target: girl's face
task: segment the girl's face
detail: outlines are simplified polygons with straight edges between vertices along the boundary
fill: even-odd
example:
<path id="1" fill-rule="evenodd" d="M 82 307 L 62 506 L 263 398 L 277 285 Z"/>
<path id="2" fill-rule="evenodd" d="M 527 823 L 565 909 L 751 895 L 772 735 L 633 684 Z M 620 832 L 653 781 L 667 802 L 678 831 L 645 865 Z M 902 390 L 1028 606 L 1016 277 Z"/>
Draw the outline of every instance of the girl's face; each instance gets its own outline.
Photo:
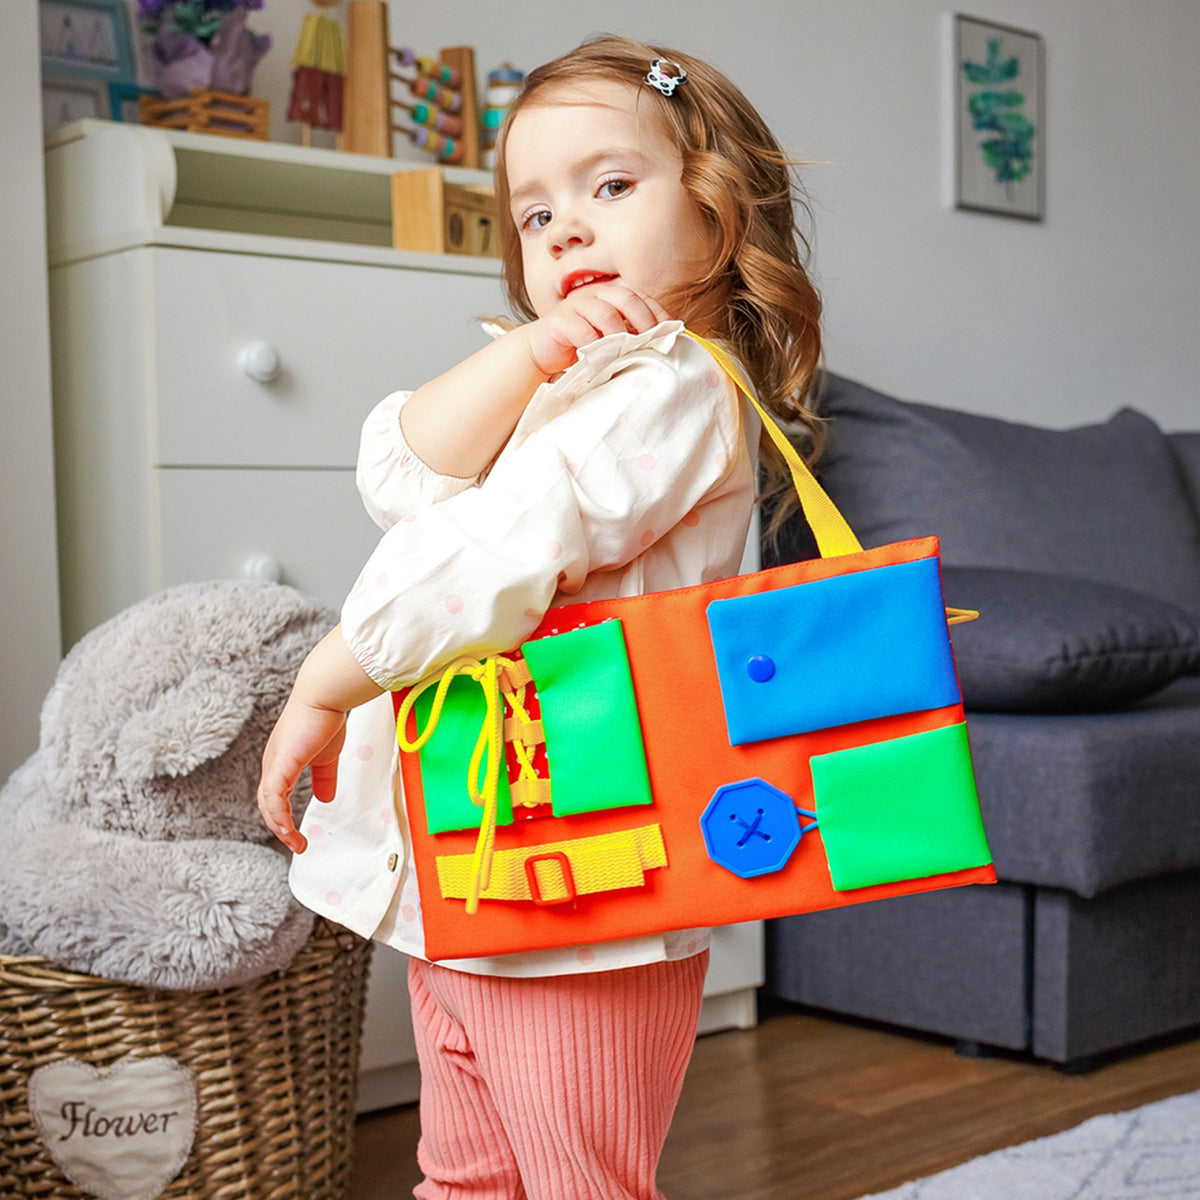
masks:
<path id="1" fill-rule="evenodd" d="M 615 281 L 660 301 L 673 286 L 699 278 L 708 263 L 710 238 L 699 211 L 681 183 L 682 161 L 677 147 L 639 103 L 639 89 L 624 83 L 590 80 L 569 88 L 558 88 L 518 112 L 507 134 L 505 155 L 512 217 L 519 231 L 524 282 L 535 312 L 543 317 L 573 289 L 602 281 Z M 686 313 L 670 314 L 686 320 Z"/>

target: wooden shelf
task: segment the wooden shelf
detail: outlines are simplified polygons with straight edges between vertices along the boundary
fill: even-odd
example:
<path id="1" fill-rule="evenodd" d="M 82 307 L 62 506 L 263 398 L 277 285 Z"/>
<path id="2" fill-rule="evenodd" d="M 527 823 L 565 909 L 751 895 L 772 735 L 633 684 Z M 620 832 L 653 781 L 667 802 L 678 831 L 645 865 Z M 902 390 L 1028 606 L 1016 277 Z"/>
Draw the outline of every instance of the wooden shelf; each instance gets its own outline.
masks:
<path id="1" fill-rule="evenodd" d="M 46 144 L 48 190 L 58 194 L 86 188 L 93 202 L 49 211 L 49 240 L 52 266 L 111 251 L 126 242 L 187 245 L 206 245 L 206 231 L 273 240 L 245 246 L 247 252 L 327 257 L 320 244 L 329 243 L 329 253 L 343 259 L 349 247 L 378 248 L 392 264 L 403 251 L 392 250 L 391 178 L 396 172 L 427 169 L 429 158 L 395 159 L 277 143 L 252 141 L 89 119 L 65 125 L 50 135 Z M 447 182 L 471 186 L 490 186 L 491 172 L 444 167 Z M 493 274 L 499 269 L 494 261 L 458 255 L 450 269 Z M 281 245 L 285 240 L 302 241 L 305 245 Z"/>

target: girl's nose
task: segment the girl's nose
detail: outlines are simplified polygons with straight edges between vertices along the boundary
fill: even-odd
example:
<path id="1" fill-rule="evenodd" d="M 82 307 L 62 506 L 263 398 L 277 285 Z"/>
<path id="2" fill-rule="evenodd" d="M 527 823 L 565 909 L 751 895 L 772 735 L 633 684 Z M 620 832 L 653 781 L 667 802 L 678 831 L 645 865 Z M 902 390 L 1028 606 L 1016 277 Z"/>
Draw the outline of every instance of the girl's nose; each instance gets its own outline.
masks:
<path id="1" fill-rule="evenodd" d="M 571 235 L 562 237 L 554 238 L 551 243 L 553 254 L 560 255 L 569 247 L 583 244 L 583 239 L 578 235 Z"/>
<path id="2" fill-rule="evenodd" d="M 550 233 L 549 243 L 553 254 L 558 257 L 569 248 L 586 245 L 591 241 L 591 235 L 584 223 L 569 215 L 564 215 L 556 219 Z"/>

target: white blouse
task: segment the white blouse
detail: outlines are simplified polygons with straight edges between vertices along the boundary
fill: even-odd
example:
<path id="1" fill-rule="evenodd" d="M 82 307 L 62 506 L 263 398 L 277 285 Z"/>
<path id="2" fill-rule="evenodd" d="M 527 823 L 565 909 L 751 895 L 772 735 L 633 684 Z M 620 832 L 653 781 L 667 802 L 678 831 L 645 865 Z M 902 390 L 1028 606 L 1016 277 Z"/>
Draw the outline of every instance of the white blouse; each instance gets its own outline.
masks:
<path id="1" fill-rule="evenodd" d="M 479 657 L 511 649 L 527 638 L 552 606 L 694 585 L 738 572 L 754 499 L 759 420 L 709 354 L 673 320 L 642 334 L 613 334 L 580 350 L 576 364 L 537 390 L 491 470 L 476 480 L 441 476 L 420 461 L 404 441 L 398 415 L 410 392 L 393 393 L 379 404 L 363 424 L 357 483 L 368 511 L 385 532 L 344 603 L 341 629 L 364 671 L 388 690 L 418 681 L 463 652 Z M 424 958 L 419 898 L 401 795 L 391 698 L 387 694 L 350 712 L 334 801 L 310 803 L 301 827 L 310 845 L 292 861 L 291 888 L 303 904 L 356 932 Z M 697 954 L 709 945 L 708 930 L 691 930 L 556 950 L 442 962 L 477 974 L 552 975 L 627 967 Z"/>

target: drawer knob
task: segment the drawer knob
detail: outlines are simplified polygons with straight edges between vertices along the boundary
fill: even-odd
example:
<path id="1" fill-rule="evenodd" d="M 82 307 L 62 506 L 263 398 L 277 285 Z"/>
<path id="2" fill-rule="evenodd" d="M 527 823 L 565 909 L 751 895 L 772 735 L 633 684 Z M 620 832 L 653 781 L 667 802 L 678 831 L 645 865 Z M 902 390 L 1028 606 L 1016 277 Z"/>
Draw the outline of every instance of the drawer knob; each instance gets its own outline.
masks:
<path id="1" fill-rule="evenodd" d="M 281 583 L 284 575 L 283 564 L 275 556 L 264 553 L 254 555 L 247 559 L 243 565 L 243 577 L 264 582 Z"/>
<path id="2" fill-rule="evenodd" d="M 244 346 L 239 355 L 239 366 L 246 375 L 261 383 L 269 383 L 276 379 L 280 373 L 281 363 L 279 354 L 275 347 L 264 341 L 255 341 Z"/>

